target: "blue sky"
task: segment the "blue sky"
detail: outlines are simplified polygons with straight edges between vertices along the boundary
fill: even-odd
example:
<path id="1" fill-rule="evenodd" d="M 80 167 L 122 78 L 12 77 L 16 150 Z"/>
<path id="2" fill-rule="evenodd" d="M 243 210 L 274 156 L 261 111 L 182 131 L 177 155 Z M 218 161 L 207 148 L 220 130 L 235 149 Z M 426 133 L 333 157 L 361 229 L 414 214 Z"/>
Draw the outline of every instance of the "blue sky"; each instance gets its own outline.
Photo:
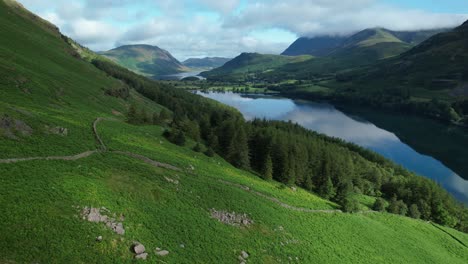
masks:
<path id="1" fill-rule="evenodd" d="M 342 35 L 353 33 L 366 28 L 379 26 L 395 30 L 415 30 L 445 27 L 453 27 L 468 19 L 468 0 L 462 0 L 392 0 L 290 0 L 286 1 L 268 0 L 159 0 L 58 0 L 52 1 L 18 0 L 29 9 L 59 26 L 62 32 L 94 50 L 106 50 L 121 45 L 142 43 L 156 45 L 169 51 L 180 61 L 190 57 L 219 56 L 232 57 L 244 52 L 280 53 L 299 36 Z"/>

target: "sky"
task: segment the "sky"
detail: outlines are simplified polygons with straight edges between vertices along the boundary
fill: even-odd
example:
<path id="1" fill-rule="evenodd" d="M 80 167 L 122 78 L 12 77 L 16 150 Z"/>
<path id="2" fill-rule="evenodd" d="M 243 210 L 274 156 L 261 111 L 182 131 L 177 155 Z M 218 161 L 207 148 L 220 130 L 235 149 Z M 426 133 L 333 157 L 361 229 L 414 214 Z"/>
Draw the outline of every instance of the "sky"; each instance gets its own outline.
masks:
<path id="1" fill-rule="evenodd" d="M 102 51 L 129 44 L 151 44 L 167 50 L 180 60 L 195 57 L 217 56 L 224 57 L 234 57 L 243 52 L 253 52 L 279 54 L 300 36 L 347 35 L 367 28 L 382 27 L 394 30 L 416 30 L 436 28 L 454 27 L 468 20 L 468 0 L 290 0 L 286 1 L 268 0 L 75 0 L 52 0 L 48 1 L 28 0 L 17 0 L 28 9 L 57 25 L 63 33 L 95 51 Z"/>

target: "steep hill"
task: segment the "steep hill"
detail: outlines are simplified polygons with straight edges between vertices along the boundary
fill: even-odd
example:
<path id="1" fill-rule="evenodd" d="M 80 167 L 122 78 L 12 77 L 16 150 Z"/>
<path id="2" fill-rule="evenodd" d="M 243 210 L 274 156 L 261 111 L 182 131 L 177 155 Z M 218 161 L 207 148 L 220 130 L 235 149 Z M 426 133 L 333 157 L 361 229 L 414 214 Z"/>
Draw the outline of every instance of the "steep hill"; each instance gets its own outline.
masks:
<path id="1" fill-rule="evenodd" d="M 370 85 L 385 80 L 380 86 L 381 88 L 390 86 L 407 87 L 411 90 L 422 88 L 429 91 L 445 93 L 454 97 L 464 97 L 468 96 L 468 73 L 467 69 L 468 61 L 468 21 L 464 24 L 453 30 L 435 35 L 417 46 L 395 58 L 381 62 L 365 72 L 357 71 L 354 78 Z"/>
<path id="2" fill-rule="evenodd" d="M 157 78 L 162 75 L 167 75 L 182 72 L 188 70 L 185 66 L 176 59 L 167 51 L 156 46 L 144 45 L 126 45 L 105 52 L 99 53 L 102 55 L 131 70 L 140 74 L 153 78 Z"/>
<path id="3" fill-rule="evenodd" d="M 243 141 L 238 133 L 234 142 L 225 140 L 245 124 L 237 112 L 212 101 L 144 78 L 93 55 L 95 66 L 82 58 L 58 30 L 51 30 L 24 8 L 11 7 L 0 0 L 0 139 L 0 200 L 2 207 L 0 218 L 0 263 L 133 263 L 136 259 L 134 240 L 145 245 L 147 263 L 240 263 L 239 256 L 251 263 L 286 263 L 292 259 L 308 263 L 340 262 L 365 263 L 466 263 L 468 235 L 447 227 L 394 214 L 369 211 L 375 198 L 357 193 L 360 213 L 343 213 L 340 206 L 306 190 L 263 179 L 248 171 L 236 168 L 217 155 L 209 156 L 193 150 L 197 143 L 188 137 L 184 147 L 173 144 L 162 135 L 169 123 L 175 123 L 181 127 L 206 127 L 209 123 L 218 124 L 211 133 L 220 132 L 220 143 L 236 154 L 237 146 L 229 143 Z M 417 179 L 442 195 L 436 184 L 411 174 L 374 161 L 343 143 L 312 133 L 303 138 L 321 150 L 309 157 L 315 157 L 323 150 L 335 151 L 333 157 L 342 156 L 369 175 L 388 177 L 387 188 L 399 187 L 398 183 Z M 147 121 L 145 116 L 135 124 L 131 118 L 132 106 L 138 107 L 138 113 L 158 114 L 164 108 L 168 119 L 180 112 L 175 121 L 159 120 L 156 125 Z M 447 207 L 448 199 L 433 209 L 449 223 L 456 217 Z M 278 123 L 278 127 L 289 126 L 288 131 L 301 130 L 291 125 Z M 328 163 L 324 171 L 339 168 Z M 229 122 L 233 120 L 239 125 L 231 129 Z M 206 120 L 199 125 L 191 120 Z M 366 180 L 367 188 L 373 188 L 371 182 Z M 296 137 L 282 138 L 293 141 Z M 348 170 L 339 173 L 348 175 Z M 405 193 L 416 194 L 405 189 Z"/>
<path id="4" fill-rule="evenodd" d="M 190 58 L 181 63 L 187 67 L 194 68 L 215 68 L 219 67 L 223 65 L 230 60 L 231 60 L 231 58 L 213 57 L 207 57 L 203 58 Z"/>

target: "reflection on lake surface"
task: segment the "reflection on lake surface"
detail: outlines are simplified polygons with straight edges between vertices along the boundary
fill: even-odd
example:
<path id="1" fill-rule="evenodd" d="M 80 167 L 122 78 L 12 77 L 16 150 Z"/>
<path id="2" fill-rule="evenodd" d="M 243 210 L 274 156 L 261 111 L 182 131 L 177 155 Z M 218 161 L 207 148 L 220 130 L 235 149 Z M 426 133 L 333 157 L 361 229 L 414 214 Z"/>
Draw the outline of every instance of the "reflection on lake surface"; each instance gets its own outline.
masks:
<path id="1" fill-rule="evenodd" d="M 181 80 L 187 77 L 196 77 L 200 79 L 201 80 L 206 79 L 203 77 L 198 75 L 202 72 L 200 71 L 191 71 L 189 72 L 183 72 L 175 74 L 159 76 L 157 79 L 162 80 Z"/>
<path id="2" fill-rule="evenodd" d="M 436 159 L 419 153 L 401 141 L 395 134 L 380 128 L 361 118 L 344 114 L 333 106 L 325 103 L 316 103 L 264 95 L 242 95 L 230 93 L 197 93 L 201 95 L 218 101 L 236 108 L 243 114 L 246 119 L 263 118 L 296 122 L 305 127 L 318 132 L 352 142 L 375 151 L 408 169 L 438 182 L 459 200 L 468 205 L 468 182 L 459 176 Z"/>

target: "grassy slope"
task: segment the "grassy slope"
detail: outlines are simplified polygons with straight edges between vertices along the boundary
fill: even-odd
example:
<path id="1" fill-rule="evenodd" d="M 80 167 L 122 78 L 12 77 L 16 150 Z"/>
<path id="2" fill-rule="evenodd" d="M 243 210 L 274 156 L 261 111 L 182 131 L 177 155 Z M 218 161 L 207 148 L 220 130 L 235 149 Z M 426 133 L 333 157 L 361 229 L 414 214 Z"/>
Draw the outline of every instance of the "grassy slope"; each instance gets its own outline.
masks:
<path id="1" fill-rule="evenodd" d="M 253 189 L 277 198 L 292 205 L 317 209 L 333 209 L 334 204 L 301 190 L 294 192 L 275 183 L 261 181 L 254 175 L 234 168 L 219 158 L 211 158 L 171 144 L 161 137 L 162 128 L 154 126 L 131 126 L 119 121 L 104 121 L 97 126 L 104 141 L 111 149 L 128 150 L 185 168 L 192 164 L 196 169 L 192 175 L 153 167 L 133 159 L 110 153 L 102 153 L 77 161 L 35 161 L 12 164 L 0 164 L 0 202 L 3 208 L 0 218 L 0 262 L 83 263 L 131 263 L 133 257 L 128 248 L 134 239 L 142 242 L 150 253 L 149 262 L 160 262 L 152 250 L 158 246 L 171 252 L 163 261 L 167 263 L 206 263 L 211 262 L 238 263 L 237 257 L 242 249 L 250 252 L 249 263 L 275 263 L 297 257 L 304 263 L 361 262 L 426 263 L 430 262 L 463 263 L 468 257 L 468 250 L 449 235 L 424 222 L 387 214 L 314 214 L 291 211 L 254 194 L 220 183 L 217 178 L 248 185 Z M 42 29 L 10 11 L 0 1 L 0 42 L 1 52 L 0 111 L 25 121 L 36 129 L 33 136 L 16 141 L 0 138 L 1 158 L 69 154 L 97 148 L 91 129 L 91 122 L 98 116 L 111 116 L 112 109 L 124 112 L 127 102 L 104 95 L 102 88 L 121 84 L 67 53 L 70 49 L 57 35 L 44 33 Z M 121 238 L 99 224 L 89 223 L 79 219 L 76 206 L 105 206 L 113 212 L 125 214 L 126 235 Z M 208 216 L 211 208 L 247 213 L 256 223 L 248 228 L 238 228 L 221 224 Z M 71 129 L 68 137 L 47 135 L 39 131 L 44 124 L 60 125 Z M 157 111 L 159 107 L 133 93 L 133 100 L 144 101 L 147 107 Z M 468 235 L 449 229 L 450 233 L 463 241 L 468 240 Z M 166 181 L 164 176 L 180 180 L 179 186 Z M 20 77 L 28 80 L 25 84 L 15 87 Z M 105 237 L 101 243 L 94 242 L 97 235 Z"/>

